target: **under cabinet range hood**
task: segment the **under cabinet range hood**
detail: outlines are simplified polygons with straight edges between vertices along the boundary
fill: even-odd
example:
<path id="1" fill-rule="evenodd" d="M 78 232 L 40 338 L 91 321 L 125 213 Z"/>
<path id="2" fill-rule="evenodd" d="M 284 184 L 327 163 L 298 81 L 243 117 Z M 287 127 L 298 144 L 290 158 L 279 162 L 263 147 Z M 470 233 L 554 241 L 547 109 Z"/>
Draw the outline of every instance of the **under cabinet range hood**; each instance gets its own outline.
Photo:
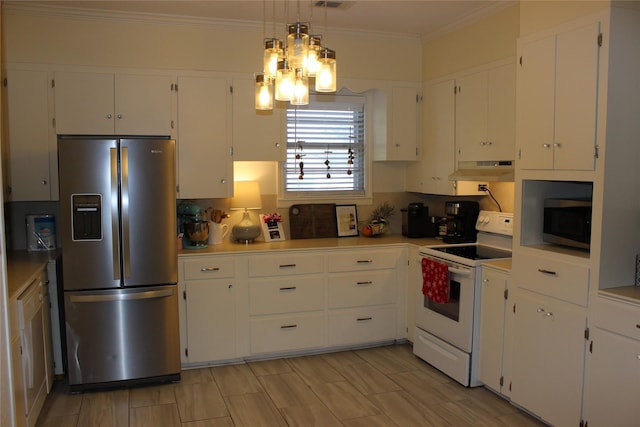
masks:
<path id="1" fill-rule="evenodd" d="M 513 161 L 460 161 L 458 162 L 456 171 L 449 176 L 449 181 L 476 181 L 505 182 L 514 181 L 514 172 Z"/>

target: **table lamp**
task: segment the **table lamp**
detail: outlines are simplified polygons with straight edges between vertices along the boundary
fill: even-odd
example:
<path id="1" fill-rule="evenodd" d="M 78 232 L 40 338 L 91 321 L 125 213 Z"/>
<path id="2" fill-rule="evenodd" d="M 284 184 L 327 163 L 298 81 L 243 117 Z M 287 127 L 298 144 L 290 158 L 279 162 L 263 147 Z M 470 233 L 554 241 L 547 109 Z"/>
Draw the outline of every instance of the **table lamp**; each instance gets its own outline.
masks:
<path id="1" fill-rule="evenodd" d="M 231 200 L 230 205 L 230 210 L 239 210 L 244 209 L 242 221 L 232 227 L 232 233 L 234 240 L 245 243 L 250 243 L 261 234 L 261 227 L 259 223 L 253 222 L 248 209 L 261 209 L 261 197 L 258 181 L 234 181 L 234 196 Z"/>

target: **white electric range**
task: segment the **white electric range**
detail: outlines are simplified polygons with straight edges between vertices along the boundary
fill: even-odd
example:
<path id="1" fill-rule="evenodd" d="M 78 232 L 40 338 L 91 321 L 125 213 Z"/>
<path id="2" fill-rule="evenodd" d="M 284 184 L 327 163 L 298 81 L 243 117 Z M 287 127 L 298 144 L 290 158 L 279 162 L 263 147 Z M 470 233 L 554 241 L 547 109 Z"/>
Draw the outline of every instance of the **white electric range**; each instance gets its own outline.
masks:
<path id="1" fill-rule="evenodd" d="M 478 234 L 476 243 L 447 244 L 420 247 L 421 258 L 432 260 L 447 266 L 449 287 L 449 301 L 445 303 L 435 302 L 424 296 L 420 288 L 416 310 L 416 325 L 413 352 L 418 356 L 465 386 L 478 386 L 482 384 L 478 379 L 478 335 L 479 327 L 482 266 L 484 262 L 511 258 L 513 226 L 513 214 L 493 211 L 480 211 L 476 224 Z"/>

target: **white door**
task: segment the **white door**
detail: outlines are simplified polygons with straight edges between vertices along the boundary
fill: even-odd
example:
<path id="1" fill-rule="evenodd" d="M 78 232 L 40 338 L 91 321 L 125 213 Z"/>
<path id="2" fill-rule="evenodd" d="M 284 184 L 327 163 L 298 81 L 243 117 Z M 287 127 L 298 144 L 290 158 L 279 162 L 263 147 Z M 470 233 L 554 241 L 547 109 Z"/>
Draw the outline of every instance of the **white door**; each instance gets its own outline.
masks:
<path id="1" fill-rule="evenodd" d="M 233 190 L 232 162 L 230 150 L 230 118 L 229 114 L 230 99 L 227 81 L 221 78 L 180 76 L 178 80 L 178 159 L 179 195 L 181 199 L 216 198 L 231 197 Z"/>
<path id="2" fill-rule="evenodd" d="M 57 134 L 98 135 L 114 135 L 115 124 L 114 111 L 114 73 L 66 72 L 56 72 L 54 76 L 55 82 L 55 107 L 56 129 Z"/>
<path id="3" fill-rule="evenodd" d="M 115 133 L 121 135 L 142 135 L 171 136 L 172 96 L 171 86 L 173 81 L 172 75 L 143 75 L 115 74 Z"/>

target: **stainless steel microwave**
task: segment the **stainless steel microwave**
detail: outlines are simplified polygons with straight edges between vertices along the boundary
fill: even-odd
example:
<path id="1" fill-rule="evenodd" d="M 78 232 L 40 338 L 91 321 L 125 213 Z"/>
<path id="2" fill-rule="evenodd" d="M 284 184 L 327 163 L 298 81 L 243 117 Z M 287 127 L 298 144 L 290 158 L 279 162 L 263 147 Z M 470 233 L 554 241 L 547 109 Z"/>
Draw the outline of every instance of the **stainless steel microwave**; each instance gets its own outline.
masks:
<path id="1" fill-rule="evenodd" d="M 544 201 L 543 239 L 545 242 L 583 249 L 590 249 L 591 233 L 592 201 L 588 199 L 549 198 Z"/>

